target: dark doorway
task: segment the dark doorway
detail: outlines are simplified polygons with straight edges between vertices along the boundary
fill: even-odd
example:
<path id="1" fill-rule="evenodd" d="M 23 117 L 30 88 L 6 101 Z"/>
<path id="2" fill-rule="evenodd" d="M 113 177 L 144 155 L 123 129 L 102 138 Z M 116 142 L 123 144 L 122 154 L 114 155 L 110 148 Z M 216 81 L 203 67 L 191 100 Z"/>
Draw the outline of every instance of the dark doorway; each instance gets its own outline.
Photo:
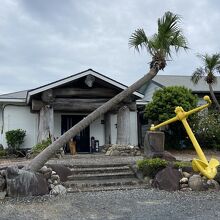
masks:
<path id="1" fill-rule="evenodd" d="M 77 135 L 73 138 L 76 142 L 76 151 L 79 152 L 90 152 L 90 137 L 89 126 L 84 129 Z M 80 121 L 86 116 L 80 115 L 62 115 L 61 120 L 61 131 L 62 135 L 64 133 Z M 71 152 L 70 151 L 68 144 L 65 148 L 65 152 L 67 153 Z"/>

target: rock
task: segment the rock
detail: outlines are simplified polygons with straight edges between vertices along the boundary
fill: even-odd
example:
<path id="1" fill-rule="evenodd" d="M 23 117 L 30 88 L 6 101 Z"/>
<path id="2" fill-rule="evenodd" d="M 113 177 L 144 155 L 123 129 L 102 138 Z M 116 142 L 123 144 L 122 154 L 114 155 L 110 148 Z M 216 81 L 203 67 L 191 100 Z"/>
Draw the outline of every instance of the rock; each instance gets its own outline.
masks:
<path id="1" fill-rule="evenodd" d="M 56 173 L 58 175 L 59 175 L 61 183 L 62 182 L 63 182 L 67 181 L 68 177 L 68 176 L 72 175 L 72 174 L 71 170 L 63 165 L 55 164 L 48 164 L 49 167 L 53 169 Z"/>
<path id="2" fill-rule="evenodd" d="M 183 167 L 182 168 L 182 172 L 183 172 L 192 173 L 190 174 L 194 173 L 194 172 L 193 168 L 189 166 L 190 167 L 185 166 Z"/>
<path id="3" fill-rule="evenodd" d="M 151 185 L 151 180 L 153 180 L 149 177 L 148 176 L 144 177 L 144 182 L 150 185 Z"/>
<path id="4" fill-rule="evenodd" d="M 5 192 L 7 191 L 4 191 L 0 192 L 0 200 L 3 200 L 5 197 L 7 193 Z"/>
<path id="5" fill-rule="evenodd" d="M 190 188 L 194 191 L 201 191 L 205 190 L 204 185 L 204 183 L 201 176 L 199 175 L 195 175 L 194 173 L 194 175 L 190 177 L 188 183 Z"/>
<path id="6" fill-rule="evenodd" d="M 113 153 L 112 151 L 111 156 L 119 156 L 120 154 L 121 153 L 117 150 L 113 150 Z"/>
<path id="7" fill-rule="evenodd" d="M 53 184 L 49 184 L 49 188 L 50 190 L 54 188 L 56 186 Z"/>
<path id="8" fill-rule="evenodd" d="M 181 184 L 180 186 L 181 190 L 182 188 L 186 188 L 190 186 L 187 184 Z"/>
<path id="9" fill-rule="evenodd" d="M 51 177 L 52 172 L 50 171 L 47 172 L 43 174 L 46 179 L 50 179 Z"/>
<path id="10" fill-rule="evenodd" d="M 135 155 L 137 156 L 141 156 L 141 152 L 139 151 L 137 151 Z"/>
<path id="11" fill-rule="evenodd" d="M 48 172 L 48 170 L 47 166 L 43 166 L 40 170 L 40 172 L 44 174 L 44 173 Z"/>
<path id="12" fill-rule="evenodd" d="M 217 173 L 214 179 L 215 180 L 219 183 L 220 183 L 220 166 L 218 166 L 217 169 Z"/>
<path id="13" fill-rule="evenodd" d="M 4 191 L 5 187 L 6 187 L 6 182 L 4 177 L 2 176 L 0 176 L 0 192 Z"/>
<path id="14" fill-rule="evenodd" d="M 52 182 L 52 180 L 50 179 L 48 179 L 48 183 L 51 184 Z"/>
<path id="15" fill-rule="evenodd" d="M 180 180 L 180 183 L 184 184 L 188 183 L 188 178 L 184 177 Z"/>
<path id="16" fill-rule="evenodd" d="M 129 153 L 127 153 L 123 152 L 122 154 L 121 152 L 121 156 L 129 156 Z M 134 156 L 134 155 L 133 154 L 133 156 Z"/>
<path id="17" fill-rule="evenodd" d="M 58 185 L 58 181 L 56 180 L 54 180 L 53 185 Z"/>
<path id="18" fill-rule="evenodd" d="M 52 175 L 56 175 L 56 172 L 52 170 Z"/>
<path id="19" fill-rule="evenodd" d="M 15 167 L 8 167 L 6 170 L 6 174 L 7 192 L 8 196 L 14 197 L 29 196 L 44 195 L 49 193 L 48 183 L 42 174 L 24 170 L 21 170 L 14 166 Z"/>
<path id="20" fill-rule="evenodd" d="M 0 173 L 1 176 L 5 177 L 6 175 L 6 171 L 5 170 L 1 170 Z"/>
<path id="21" fill-rule="evenodd" d="M 187 172 L 182 172 L 183 176 L 189 179 L 191 175 L 192 174 L 190 174 Z"/>
<path id="22" fill-rule="evenodd" d="M 67 193 L 67 191 L 65 187 L 61 185 L 56 185 L 50 192 L 51 195 L 63 195 Z"/>
<path id="23" fill-rule="evenodd" d="M 51 175 L 51 180 L 54 181 L 59 179 L 60 178 L 59 175 Z"/>
<path id="24" fill-rule="evenodd" d="M 219 191 L 220 190 L 220 186 L 218 182 L 214 180 L 209 180 L 207 181 L 208 189 L 213 190 L 215 190 Z"/>
<path id="25" fill-rule="evenodd" d="M 180 191 L 188 192 L 193 190 L 192 189 L 188 187 L 186 188 L 181 188 Z"/>
<path id="26" fill-rule="evenodd" d="M 176 161 L 176 159 L 172 154 L 167 151 L 162 152 L 161 153 L 159 152 L 155 152 L 152 154 L 152 158 L 159 158 L 169 161 Z"/>
<path id="27" fill-rule="evenodd" d="M 173 168 L 169 167 L 167 167 L 157 173 L 153 181 L 152 186 L 159 189 L 163 190 L 172 191 L 178 190 L 180 189 L 180 185 L 179 182 L 182 177 L 181 173 L 177 170 Z"/>

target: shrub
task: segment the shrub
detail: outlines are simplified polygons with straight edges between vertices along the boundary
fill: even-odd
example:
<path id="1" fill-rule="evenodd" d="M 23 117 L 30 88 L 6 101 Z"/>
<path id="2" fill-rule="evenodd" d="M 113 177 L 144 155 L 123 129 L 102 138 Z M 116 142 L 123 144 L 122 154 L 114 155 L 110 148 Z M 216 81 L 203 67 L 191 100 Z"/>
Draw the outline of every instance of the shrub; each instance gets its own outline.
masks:
<path id="1" fill-rule="evenodd" d="M 7 155 L 7 151 L 3 149 L 0 149 L 0 157 L 3 157 Z"/>
<path id="2" fill-rule="evenodd" d="M 165 160 L 158 158 L 154 158 L 152 159 L 146 159 L 137 161 L 137 165 L 139 170 L 143 173 L 144 176 L 150 176 L 152 178 L 161 170 L 167 166 L 168 164 L 169 163 Z"/>
<path id="3" fill-rule="evenodd" d="M 203 148 L 208 148 L 220 150 L 220 117 L 219 112 L 211 110 L 209 110 L 209 111 L 202 114 L 198 114 L 196 115 L 194 123 L 190 123 L 191 126 L 199 143 L 202 147 Z"/>
<path id="4" fill-rule="evenodd" d="M 42 142 L 37 144 L 32 148 L 31 153 L 35 155 L 38 154 L 46 148 L 51 144 L 51 140 L 49 137 L 47 140 L 43 140 Z"/>
<path id="5" fill-rule="evenodd" d="M 172 86 L 156 90 L 153 95 L 152 100 L 149 104 L 146 105 L 145 110 L 144 117 L 151 120 L 157 124 L 176 116 L 174 111 L 176 106 L 182 106 L 185 111 L 191 110 L 197 106 L 198 97 L 191 93 L 193 92 L 185 87 L 177 86 Z M 168 125 L 170 126 L 165 128 L 165 133 L 166 137 L 165 142 L 165 146 L 173 148 L 174 145 L 177 149 L 178 148 L 188 147 L 187 135 L 183 126 L 182 123 L 177 121 Z M 189 118 L 192 120 L 192 117 Z"/>
<path id="6" fill-rule="evenodd" d="M 173 163 L 174 168 L 178 168 L 176 169 L 187 167 L 192 167 L 192 163 L 188 161 L 175 161 L 177 162 L 173 162 Z"/>
<path id="7" fill-rule="evenodd" d="M 25 131 L 21 129 L 17 129 L 15 130 L 11 130 L 6 132 L 6 139 L 8 146 L 9 153 L 13 153 L 17 154 L 18 151 L 20 147 L 24 141 L 25 135 L 26 137 L 26 131 Z"/>

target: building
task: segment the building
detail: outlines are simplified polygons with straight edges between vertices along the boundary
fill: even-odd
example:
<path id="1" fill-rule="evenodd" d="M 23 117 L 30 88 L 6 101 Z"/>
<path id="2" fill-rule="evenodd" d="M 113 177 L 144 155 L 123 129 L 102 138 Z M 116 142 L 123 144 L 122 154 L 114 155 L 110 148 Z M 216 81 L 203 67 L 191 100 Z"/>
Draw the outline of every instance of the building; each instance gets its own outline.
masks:
<path id="1" fill-rule="evenodd" d="M 31 148 L 36 144 L 49 137 L 55 139 L 63 134 L 70 128 L 97 108 L 127 87 L 124 85 L 97 72 L 89 68 L 88 70 L 31 90 L 22 91 L 8 94 L 0 95 L 0 119 L 1 131 L 0 142 L 6 149 L 7 145 L 5 135 L 8 130 L 17 129 L 21 129 L 26 130 L 26 134 L 25 141 L 23 145 L 24 148 Z M 132 96 L 106 114 L 97 119 L 77 135 L 77 152 L 91 152 L 91 139 L 95 139 L 97 144 L 101 146 L 105 144 L 112 144 L 116 143 L 117 135 L 117 111 L 123 106 L 128 106 L 129 112 L 129 116 L 128 120 L 129 128 L 126 132 L 129 138 L 128 142 L 132 145 L 138 145 L 137 120 L 137 115 L 136 100 L 144 97 L 141 93 L 135 92 Z"/>

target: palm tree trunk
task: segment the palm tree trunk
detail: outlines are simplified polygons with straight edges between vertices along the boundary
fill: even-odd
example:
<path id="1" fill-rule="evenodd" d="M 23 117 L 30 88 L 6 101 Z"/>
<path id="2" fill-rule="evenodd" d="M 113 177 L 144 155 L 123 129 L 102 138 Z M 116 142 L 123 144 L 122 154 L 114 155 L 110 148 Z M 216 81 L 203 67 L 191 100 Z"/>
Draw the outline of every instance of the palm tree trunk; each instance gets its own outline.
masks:
<path id="1" fill-rule="evenodd" d="M 98 108 L 74 126 L 61 136 L 49 146 L 33 159 L 30 163 L 26 168 L 27 169 L 34 171 L 38 171 L 54 154 L 57 151 L 73 137 L 78 133 L 89 125 L 95 120 L 107 112 L 113 107 L 129 96 L 154 77 L 155 77 L 159 70 L 160 69 L 156 67 L 152 67 L 149 72 L 148 74 L 147 74 L 132 85 L 126 89 Z"/>
<path id="2" fill-rule="evenodd" d="M 209 85 L 210 94 L 212 98 L 213 102 L 214 102 L 219 112 L 220 112 L 220 105 L 215 95 L 211 84 L 207 84 Z"/>

